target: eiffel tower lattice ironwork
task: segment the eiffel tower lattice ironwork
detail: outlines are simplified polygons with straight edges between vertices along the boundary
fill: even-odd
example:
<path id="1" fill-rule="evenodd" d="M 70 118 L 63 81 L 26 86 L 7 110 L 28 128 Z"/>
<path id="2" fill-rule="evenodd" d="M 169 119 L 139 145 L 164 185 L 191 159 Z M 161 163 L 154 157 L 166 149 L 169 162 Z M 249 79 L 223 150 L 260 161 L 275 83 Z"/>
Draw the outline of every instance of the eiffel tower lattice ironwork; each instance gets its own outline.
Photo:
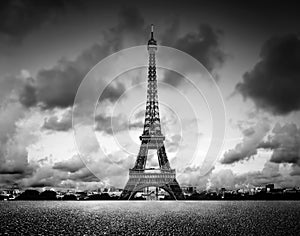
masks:
<path id="1" fill-rule="evenodd" d="M 129 170 L 129 179 L 120 197 L 122 200 L 131 200 L 137 192 L 147 187 L 156 187 L 161 188 L 168 192 L 171 198 L 175 200 L 180 200 L 184 199 L 183 193 L 176 179 L 176 173 L 175 169 L 171 169 L 167 156 L 164 144 L 165 136 L 162 134 L 160 121 L 158 100 L 157 79 L 156 72 L 155 55 L 157 48 L 157 43 L 154 39 L 153 25 L 151 25 L 151 37 L 148 43 L 149 63 L 148 72 L 148 76 L 147 99 L 143 134 L 140 136 L 141 144 L 140 148 L 134 167 Z M 146 169 L 146 164 L 148 152 L 149 149 L 156 149 L 158 158 L 159 168 L 157 169 L 152 168 Z"/>

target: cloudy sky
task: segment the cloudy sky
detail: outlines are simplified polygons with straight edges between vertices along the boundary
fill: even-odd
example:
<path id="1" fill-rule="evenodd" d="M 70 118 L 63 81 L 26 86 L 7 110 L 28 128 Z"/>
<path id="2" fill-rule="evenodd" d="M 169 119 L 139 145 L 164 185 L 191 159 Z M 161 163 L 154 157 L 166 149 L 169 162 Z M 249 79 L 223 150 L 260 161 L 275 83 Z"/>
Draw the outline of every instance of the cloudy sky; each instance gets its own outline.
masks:
<path id="1" fill-rule="evenodd" d="M 139 136 L 142 132 L 146 92 L 147 68 L 133 69 L 113 78 L 100 97 L 93 120 L 95 124 L 92 131 L 97 138 L 97 145 L 87 138 L 83 141 L 85 150 L 94 155 L 84 156 L 78 149 L 72 125 L 72 110 L 77 90 L 86 74 L 105 57 L 123 49 L 146 44 L 149 36 L 149 24 L 155 24 L 155 36 L 159 44 L 181 50 L 199 60 L 215 80 L 210 82 L 204 80 L 205 75 L 191 76 L 194 85 L 203 92 L 201 97 L 186 78 L 176 72 L 158 69 L 160 112 L 163 132 L 166 136 L 166 148 L 172 167 L 177 169 L 179 184 L 198 186 L 203 189 L 220 187 L 233 188 L 260 186 L 273 182 L 278 187 L 289 187 L 300 186 L 300 18 L 296 5 L 279 1 L 255 1 L 243 4 L 234 1 L 223 3 L 211 1 L 142 1 L 131 1 L 125 4 L 120 1 L 76 1 L 56 0 L 30 1 L 13 0 L 0 2 L 0 186 L 10 186 L 16 182 L 23 187 L 47 187 L 88 189 L 108 185 L 123 187 L 128 177 L 128 169 L 133 166 L 139 147 Z M 210 145 L 216 141 L 212 131 L 217 125 L 211 116 L 212 102 L 204 94 L 213 94 L 215 87 L 219 88 L 225 107 L 226 118 L 219 122 L 225 124 L 226 132 L 222 148 L 216 151 L 214 166 L 206 173 L 201 173 Z M 148 158 L 148 166 L 157 166 L 156 154 L 151 152 Z M 105 79 L 98 73 L 99 87 Z"/>

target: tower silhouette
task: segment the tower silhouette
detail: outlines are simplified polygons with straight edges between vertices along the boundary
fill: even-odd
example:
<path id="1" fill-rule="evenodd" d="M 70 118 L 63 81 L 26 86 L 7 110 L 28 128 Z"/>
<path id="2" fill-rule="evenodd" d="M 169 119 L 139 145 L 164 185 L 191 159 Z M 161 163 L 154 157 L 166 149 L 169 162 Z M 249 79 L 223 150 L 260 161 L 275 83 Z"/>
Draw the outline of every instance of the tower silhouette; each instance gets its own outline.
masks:
<path id="1" fill-rule="evenodd" d="M 134 167 L 129 170 L 129 179 L 120 197 L 122 200 L 131 200 L 137 192 L 147 187 L 152 187 L 150 186 L 161 188 L 168 192 L 171 198 L 175 200 L 180 200 L 185 198 L 180 187 L 176 179 L 176 173 L 175 169 L 171 169 L 167 156 L 164 144 L 165 137 L 162 133 L 159 113 L 157 81 L 156 70 L 155 55 L 157 48 L 157 43 L 154 37 L 154 26 L 151 24 L 151 36 L 147 47 L 149 55 L 148 77 L 147 98 L 143 134 L 140 136 L 141 144 L 140 148 Z M 150 168 L 146 169 L 146 163 L 149 149 L 153 149 L 157 150 L 158 161 L 159 165 L 159 169 Z"/>

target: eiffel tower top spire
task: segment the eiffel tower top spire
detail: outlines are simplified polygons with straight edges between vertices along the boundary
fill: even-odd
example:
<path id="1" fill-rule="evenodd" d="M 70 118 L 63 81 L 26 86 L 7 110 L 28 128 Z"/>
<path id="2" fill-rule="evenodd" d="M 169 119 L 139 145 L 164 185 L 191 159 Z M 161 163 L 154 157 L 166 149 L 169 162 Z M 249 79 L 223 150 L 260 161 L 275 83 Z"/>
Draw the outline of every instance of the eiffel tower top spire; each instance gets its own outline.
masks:
<path id="1" fill-rule="evenodd" d="M 149 41 L 148 42 L 148 46 L 153 45 L 151 46 L 156 46 L 157 44 L 156 40 L 154 40 L 154 26 L 155 25 L 151 24 L 151 37 Z M 148 48 L 149 50 L 149 47 Z"/>

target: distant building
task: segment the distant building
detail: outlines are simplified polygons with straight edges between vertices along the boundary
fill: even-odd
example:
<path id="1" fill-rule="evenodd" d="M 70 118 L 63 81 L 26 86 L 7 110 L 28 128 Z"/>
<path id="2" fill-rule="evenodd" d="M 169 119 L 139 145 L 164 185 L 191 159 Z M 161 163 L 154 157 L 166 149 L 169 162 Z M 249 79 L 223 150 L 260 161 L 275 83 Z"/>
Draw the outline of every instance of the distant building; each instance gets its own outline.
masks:
<path id="1" fill-rule="evenodd" d="M 194 186 L 184 186 L 186 187 L 181 187 L 182 190 L 185 195 L 190 195 L 196 191 L 196 187 Z"/>
<path id="2" fill-rule="evenodd" d="M 267 184 L 265 188 L 266 188 L 266 192 L 271 192 L 273 189 L 274 191 L 275 185 L 273 184 Z"/>

